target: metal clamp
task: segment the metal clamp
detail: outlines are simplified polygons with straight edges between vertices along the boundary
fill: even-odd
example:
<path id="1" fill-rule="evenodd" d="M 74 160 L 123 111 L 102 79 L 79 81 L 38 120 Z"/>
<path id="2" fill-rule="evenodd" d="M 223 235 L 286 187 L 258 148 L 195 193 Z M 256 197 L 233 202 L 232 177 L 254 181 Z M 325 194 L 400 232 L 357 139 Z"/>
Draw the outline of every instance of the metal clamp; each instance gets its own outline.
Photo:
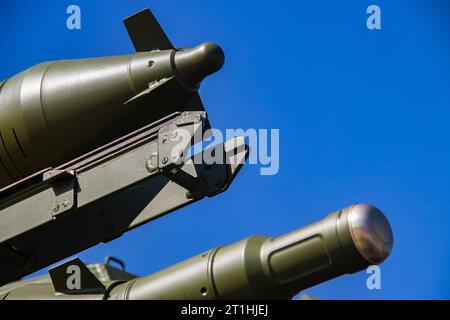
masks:
<path id="1" fill-rule="evenodd" d="M 187 190 L 187 198 L 192 199 L 197 199 L 205 196 L 208 188 L 207 181 L 202 176 L 195 177 L 180 168 L 184 165 L 183 160 L 189 148 L 195 143 L 202 140 L 205 127 L 206 112 L 184 112 L 176 123 L 161 128 L 158 133 L 158 152 L 152 154 L 147 162 L 147 168 L 152 172 L 157 170 L 169 179 Z"/>
<path id="2" fill-rule="evenodd" d="M 48 170 L 43 175 L 43 182 L 46 182 L 52 189 L 51 209 L 51 213 L 54 218 L 61 214 L 69 211 L 76 208 L 76 175 L 74 171 L 56 170 Z"/>

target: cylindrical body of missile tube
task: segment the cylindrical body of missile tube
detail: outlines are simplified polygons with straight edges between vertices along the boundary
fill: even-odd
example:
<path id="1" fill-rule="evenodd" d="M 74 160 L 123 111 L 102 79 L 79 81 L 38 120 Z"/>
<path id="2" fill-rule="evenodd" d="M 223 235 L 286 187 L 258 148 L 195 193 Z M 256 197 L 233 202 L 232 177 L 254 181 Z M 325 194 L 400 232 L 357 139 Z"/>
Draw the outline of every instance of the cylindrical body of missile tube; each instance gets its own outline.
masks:
<path id="1" fill-rule="evenodd" d="M 391 252 L 393 241 L 393 235 L 388 221 L 380 210 L 370 205 L 358 204 L 336 212 L 319 222 L 279 237 L 269 238 L 254 236 L 231 245 L 220 247 L 185 261 L 152 275 L 127 282 L 114 287 L 109 294 L 109 299 L 143 299 L 158 300 L 173 299 L 177 300 L 194 299 L 289 299 L 302 290 L 342 275 L 357 272 L 371 265 L 383 262 Z"/>
<path id="2" fill-rule="evenodd" d="M 196 92 L 201 81 L 207 76 L 220 69 L 224 61 L 223 51 L 214 43 L 205 43 L 192 49 L 155 51 L 123 56 L 43 63 L 35 66 L 5 81 L 0 83 L 0 189 L 31 174 L 43 169 L 56 166 L 80 156 L 139 128 L 177 111 L 182 111 L 183 104 Z"/>

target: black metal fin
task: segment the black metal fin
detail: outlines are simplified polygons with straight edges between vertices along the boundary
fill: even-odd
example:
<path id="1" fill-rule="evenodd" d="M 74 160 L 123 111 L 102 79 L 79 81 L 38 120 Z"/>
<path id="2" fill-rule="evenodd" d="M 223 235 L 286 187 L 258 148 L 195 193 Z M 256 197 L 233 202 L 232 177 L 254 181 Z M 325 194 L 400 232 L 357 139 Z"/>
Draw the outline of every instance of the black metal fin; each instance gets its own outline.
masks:
<path id="1" fill-rule="evenodd" d="M 97 278 L 79 258 L 75 258 L 49 270 L 49 272 L 51 278 L 55 291 L 55 292 L 67 294 L 89 294 L 102 293 L 105 291 L 105 287 Z"/>
<path id="2" fill-rule="evenodd" d="M 124 22 L 126 28 L 137 52 L 144 52 L 159 49 L 159 50 L 172 49 L 174 48 L 171 42 L 150 10 L 147 8 L 126 18 Z"/>

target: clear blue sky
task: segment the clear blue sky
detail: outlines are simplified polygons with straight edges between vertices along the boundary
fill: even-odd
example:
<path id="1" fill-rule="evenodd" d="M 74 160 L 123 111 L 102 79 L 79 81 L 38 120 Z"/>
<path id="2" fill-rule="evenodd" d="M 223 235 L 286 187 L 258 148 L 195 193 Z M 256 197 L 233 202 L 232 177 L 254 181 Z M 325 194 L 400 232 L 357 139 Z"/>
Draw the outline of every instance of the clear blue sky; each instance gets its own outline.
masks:
<path id="1" fill-rule="evenodd" d="M 0 78 L 7 78 L 41 61 L 125 54 L 132 53 L 133 49 L 122 23 L 123 18 L 147 6 L 151 7 L 175 45 L 179 47 L 190 47 L 211 39 L 219 43 L 226 51 L 226 63 L 222 71 L 204 83 L 201 92 L 212 122 L 217 128 L 279 128 L 281 140 L 280 171 L 275 177 L 260 176 L 258 166 L 247 166 L 228 192 L 215 198 L 207 199 L 144 226 L 110 243 L 97 246 L 79 255 L 86 262 L 102 261 L 105 255 L 113 255 L 125 260 L 129 271 L 142 275 L 151 273 L 219 245 L 231 243 L 253 234 L 276 235 L 293 230 L 322 218 L 327 214 L 356 202 L 371 202 L 384 211 L 392 223 L 395 239 L 393 255 L 382 267 L 382 291 L 369 291 L 365 285 L 367 275 L 363 272 L 335 280 L 311 289 L 307 293 L 323 298 L 357 298 L 368 299 L 391 298 L 450 298 L 450 152 L 449 148 L 450 128 L 450 5 L 445 1 L 421 0 L 284 1 L 174 0 L 94 1 L 90 0 L 28 1 L 0 2 L 1 37 Z M 82 31 L 70 31 L 65 28 L 66 7 L 77 3 L 82 9 Z M 382 31 L 369 31 L 366 27 L 366 7 L 371 4 L 380 5 L 382 12 Z"/>

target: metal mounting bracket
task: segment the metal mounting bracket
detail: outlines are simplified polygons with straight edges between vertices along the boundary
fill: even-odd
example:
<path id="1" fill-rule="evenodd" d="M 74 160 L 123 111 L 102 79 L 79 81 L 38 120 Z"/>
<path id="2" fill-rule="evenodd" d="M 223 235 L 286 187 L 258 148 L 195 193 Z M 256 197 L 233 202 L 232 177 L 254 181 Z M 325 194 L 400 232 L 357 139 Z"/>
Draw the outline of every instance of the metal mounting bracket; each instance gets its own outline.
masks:
<path id="1" fill-rule="evenodd" d="M 203 140 L 205 131 L 210 127 L 205 112 L 193 111 L 175 113 L 56 168 L 46 169 L 0 190 L 0 286 L 101 242 L 107 242 L 136 227 L 206 197 L 212 197 L 224 191 L 229 187 L 243 165 L 249 151 L 242 138 L 235 138 L 214 147 L 214 150 L 220 150 L 224 156 L 223 162 L 210 164 L 194 161 L 196 155 L 188 156 L 192 145 Z M 211 149 L 206 149 L 202 153 L 211 154 Z"/>
<path id="2" fill-rule="evenodd" d="M 76 208 L 76 175 L 74 170 L 50 170 L 43 173 L 43 182 L 47 183 L 51 187 L 52 191 L 50 194 L 51 200 L 51 213 L 53 216 L 55 218 L 64 213 Z"/>
<path id="3" fill-rule="evenodd" d="M 150 170 L 159 170 L 165 176 L 173 182 L 181 186 L 187 190 L 186 194 L 188 198 L 193 198 L 198 199 L 207 195 L 208 188 L 207 181 L 203 176 L 194 176 L 182 169 L 187 152 L 191 145 L 202 140 L 205 129 L 206 112 L 196 112 L 194 113 L 185 113 L 173 124 L 161 128 L 158 133 L 158 152 L 152 155 L 149 160 L 150 166 Z M 157 155 L 157 161 L 154 160 Z"/>

